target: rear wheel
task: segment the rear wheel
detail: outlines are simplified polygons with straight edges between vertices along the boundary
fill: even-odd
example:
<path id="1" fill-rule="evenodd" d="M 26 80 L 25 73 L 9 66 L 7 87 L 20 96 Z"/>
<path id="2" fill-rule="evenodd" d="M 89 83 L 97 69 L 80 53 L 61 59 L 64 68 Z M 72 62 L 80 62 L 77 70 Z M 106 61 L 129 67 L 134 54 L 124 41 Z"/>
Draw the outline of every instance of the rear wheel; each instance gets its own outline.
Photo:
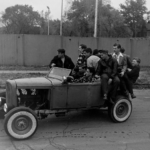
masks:
<path id="1" fill-rule="evenodd" d="M 5 118 L 4 123 L 4 128 L 7 134 L 13 138 L 17 139 L 18 140 L 22 140 L 26 139 L 30 137 L 34 134 L 37 129 L 38 123 L 36 116 L 32 110 L 28 108 L 24 107 L 18 107 L 16 108 L 15 108 L 8 112 L 8 113 Z"/>
<path id="2" fill-rule="evenodd" d="M 132 112 L 132 104 L 130 100 L 123 98 L 118 99 L 114 104 L 113 104 L 109 106 L 108 111 L 109 116 L 113 122 L 123 122 L 127 120 L 130 116 Z"/>

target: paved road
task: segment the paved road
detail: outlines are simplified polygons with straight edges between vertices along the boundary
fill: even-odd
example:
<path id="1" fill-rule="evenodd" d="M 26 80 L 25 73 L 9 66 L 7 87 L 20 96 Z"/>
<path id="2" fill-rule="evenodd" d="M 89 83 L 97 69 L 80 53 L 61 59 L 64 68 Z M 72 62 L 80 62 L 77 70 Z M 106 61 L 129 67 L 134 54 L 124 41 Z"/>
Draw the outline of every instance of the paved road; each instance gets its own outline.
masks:
<path id="1" fill-rule="evenodd" d="M 35 135 L 31 138 L 27 140 L 23 141 L 17 141 L 13 140 L 7 136 L 3 128 L 3 120 L 0 120 L 0 150 L 150 150 L 150 90 L 136 90 L 135 94 L 139 97 L 133 100 L 133 111 L 131 116 L 127 122 L 118 124 L 111 122 L 108 117 L 106 111 L 97 111 L 99 110 L 91 111 L 83 111 L 73 112 L 64 117 L 57 118 L 53 115 L 46 119 L 39 122 L 39 126 L 37 131 Z"/>
<path id="2" fill-rule="evenodd" d="M 47 70 L 0 70 L 0 74 L 6 73 L 4 74 L 9 73 L 7 74 L 14 73 L 16 74 L 17 73 L 23 73 L 21 74 L 28 73 L 41 73 L 45 74 L 49 72 L 49 70 L 45 71 Z"/>

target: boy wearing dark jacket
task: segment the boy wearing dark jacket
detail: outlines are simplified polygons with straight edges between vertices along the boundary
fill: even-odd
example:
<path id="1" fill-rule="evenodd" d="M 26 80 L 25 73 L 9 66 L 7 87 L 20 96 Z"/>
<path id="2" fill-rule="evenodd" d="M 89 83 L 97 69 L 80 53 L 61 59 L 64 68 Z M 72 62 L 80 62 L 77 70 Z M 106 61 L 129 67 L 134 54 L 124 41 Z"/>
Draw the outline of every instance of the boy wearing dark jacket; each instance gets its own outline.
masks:
<path id="1" fill-rule="evenodd" d="M 53 67 L 57 67 L 69 69 L 73 69 L 74 68 L 74 64 L 70 57 L 66 55 L 65 54 L 65 50 L 63 49 L 58 49 L 58 55 L 54 57 L 51 61 L 49 66 L 50 68 Z"/>
<path id="2" fill-rule="evenodd" d="M 136 98 L 136 97 L 133 92 L 133 84 L 135 83 L 139 76 L 140 68 L 140 62 L 141 62 L 139 58 L 134 58 L 132 61 L 132 69 L 128 68 L 127 69 L 127 77 L 125 78 L 125 82 L 127 89 L 129 92 L 131 96 L 131 98 Z"/>

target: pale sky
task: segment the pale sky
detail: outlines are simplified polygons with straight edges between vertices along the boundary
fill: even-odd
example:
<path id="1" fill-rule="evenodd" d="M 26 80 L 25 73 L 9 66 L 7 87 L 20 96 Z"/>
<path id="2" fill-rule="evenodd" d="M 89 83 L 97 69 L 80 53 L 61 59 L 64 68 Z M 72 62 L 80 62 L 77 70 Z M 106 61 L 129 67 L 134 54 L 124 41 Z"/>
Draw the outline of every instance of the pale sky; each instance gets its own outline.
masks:
<path id="1" fill-rule="evenodd" d="M 12 6 L 16 5 L 17 4 L 23 5 L 28 4 L 26 5 L 31 5 L 35 11 L 42 12 L 42 9 L 45 13 L 47 10 L 47 6 L 49 6 L 51 13 L 51 15 L 50 15 L 52 19 L 58 19 L 56 18 L 60 19 L 61 13 L 61 2 L 62 0 L 6 0 L 0 0 L 0 13 L 5 11 L 6 8 Z M 124 3 L 126 1 L 124 0 L 111 0 L 111 5 L 117 9 L 119 9 L 119 5 L 120 3 Z M 62 1 L 64 1 L 64 8 L 68 7 L 66 6 L 67 2 L 71 2 L 73 0 L 64 0 Z M 150 9 L 150 0 L 147 0 L 147 4 L 146 5 L 149 11 Z"/>

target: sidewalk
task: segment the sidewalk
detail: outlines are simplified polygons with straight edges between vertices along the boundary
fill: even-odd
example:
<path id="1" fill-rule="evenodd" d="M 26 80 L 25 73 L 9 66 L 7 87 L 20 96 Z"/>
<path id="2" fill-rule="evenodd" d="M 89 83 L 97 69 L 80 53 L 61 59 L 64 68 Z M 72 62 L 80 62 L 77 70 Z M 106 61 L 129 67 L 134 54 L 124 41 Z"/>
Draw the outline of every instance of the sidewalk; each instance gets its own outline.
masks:
<path id="1" fill-rule="evenodd" d="M 43 71 L 45 70 L 0 70 L 0 74 L 5 73 L 9 73 L 7 74 L 14 73 L 24 73 L 22 74 L 27 73 L 40 73 L 45 74 L 49 72 L 49 70 L 45 71 L 47 70 Z"/>

